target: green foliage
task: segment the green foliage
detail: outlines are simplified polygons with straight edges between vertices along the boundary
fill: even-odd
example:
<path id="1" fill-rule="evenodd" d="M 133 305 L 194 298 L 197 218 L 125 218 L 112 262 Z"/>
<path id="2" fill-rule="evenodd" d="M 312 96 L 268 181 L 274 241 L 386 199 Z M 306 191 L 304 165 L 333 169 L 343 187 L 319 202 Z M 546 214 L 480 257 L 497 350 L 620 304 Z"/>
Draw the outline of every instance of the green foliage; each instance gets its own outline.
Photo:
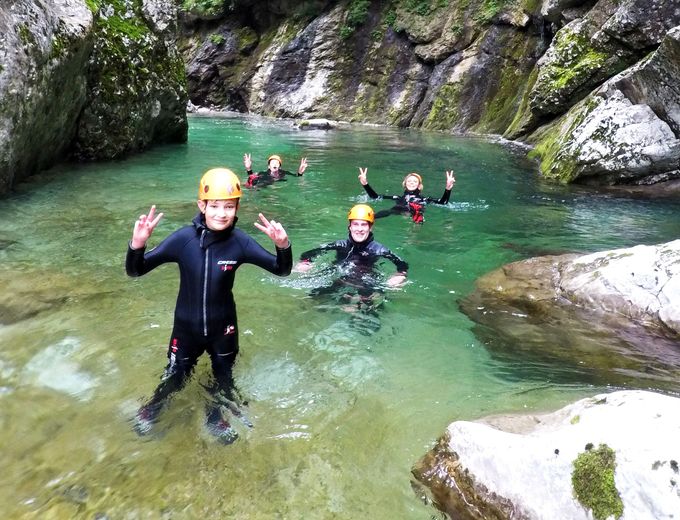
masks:
<path id="1" fill-rule="evenodd" d="M 184 11 L 193 12 L 205 16 L 215 16 L 221 14 L 225 7 L 225 0 L 183 0 L 181 7 Z M 234 2 L 231 2 L 229 6 L 231 9 L 235 8 Z"/>
<path id="2" fill-rule="evenodd" d="M 407 11 L 417 14 L 421 16 L 426 16 L 431 12 L 432 8 L 430 0 L 405 0 L 404 5 Z"/>
<path id="3" fill-rule="evenodd" d="M 226 41 L 225 37 L 223 35 L 214 33 L 209 36 L 209 41 L 215 45 L 220 45 Z"/>
<path id="4" fill-rule="evenodd" d="M 21 42 L 25 45 L 32 45 L 36 42 L 27 24 L 19 24 L 17 27 L 17 31 Z"/>
<path id="5" fill-rule="evenodd" d="M 344 23 L 340 30 L 340 35 L 342 39 L 346 39 L 350 37 L 358 27 L 362 25 L 368 18 L 370 4 L 370 0 L 351 0 L 348 7 Z"/>
<path id="6" fill-rule="evenodd" d="M 604 443 L 595 450 L 590 449 L 580 454 L 573 462 L 572 485 L 577 500 L 584 506 L 591 509 L 595 520 L 605 520 L 612 515 L 618 519 L 623 515 L 623 503 L 616 487 L 614 477 L 616 464 L 614 451 Z"/>
<path id="7" fill-rule="evenodd" d="M 98 12 L 99 8 L 100 8 L 100 4 L 99 0 L 85 0 L 85 2 L 90 11 L 94 13 Z"/>
<path id="8" fill-rule="evenodd" d="M 474 17 L 476 22 L 483 24 L 491 22 L 494 17 L 505 7 L 509 0 L 484 0 L 479 10 Z"/>
<path id="9" fill-rule="evenodd" d="M 385 25 L 393 29 L 395 28 L 395 25 L 397 17 L 396 11 L 393 9 L 389 9 L 386 13 L 384 17 L 384 21 Z"/>

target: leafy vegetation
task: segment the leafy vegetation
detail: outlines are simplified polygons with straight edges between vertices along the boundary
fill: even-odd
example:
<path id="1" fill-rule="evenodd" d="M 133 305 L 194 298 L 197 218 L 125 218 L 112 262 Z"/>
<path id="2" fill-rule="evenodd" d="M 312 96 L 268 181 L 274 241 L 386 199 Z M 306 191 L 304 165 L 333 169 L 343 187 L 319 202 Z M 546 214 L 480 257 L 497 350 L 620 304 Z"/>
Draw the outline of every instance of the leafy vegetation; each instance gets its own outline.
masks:
<path id="1" fill-rule="evenodd" d="M 344 24 L 340 30 L 340 35 L 342 39 L 347 39 L 354 33 L 356 29 L 364 23 L 368 18 L 370 4 L 370 0 L 351 0 L 349 4 Z"/>
<path id="2" fill-rule="evenodd" d="M 220 45 L 226 41 L 226 39 L 223 35 L 214 33 L 209 36 L 209 41 L 215 45 Z"/>
<path id="3" fill-rule="evenodd" d="M 192 12 L 204 16 L 216 16 L 222 13 L 225 9 L 225 0 L 183 0 L 181 7 L 184 11 Z M 236 8 L 233 1 L 228 4 L 231 9 Z"/>

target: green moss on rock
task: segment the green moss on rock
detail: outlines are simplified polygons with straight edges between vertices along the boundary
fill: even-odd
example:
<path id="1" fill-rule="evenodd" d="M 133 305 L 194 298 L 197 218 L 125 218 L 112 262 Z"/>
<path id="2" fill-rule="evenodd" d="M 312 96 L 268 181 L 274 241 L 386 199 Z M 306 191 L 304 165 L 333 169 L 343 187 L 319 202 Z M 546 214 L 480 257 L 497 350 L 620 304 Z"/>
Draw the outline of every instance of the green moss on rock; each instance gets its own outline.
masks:
<path id="1" fill-rule="evenodd" d="M 460 117 L 459 101 L 462 89 L 462 82 L 443 85 L 438 92 L 433 102 L 432 107 L 423 125 L 424 128 L 436 130 L 449 130 L 459 121 Z"/>
<path id="2" fill-rule="evenodd" d="M 573 463 L 572 484 L 575 497 L 583 506 L 591 510 L 595 520 L 605 520 L 611 516 L 619 519 L 623 514 L 624 506 L 615 484 L 616 455 L 614 451 L 605 444 L 600 444 L 599 448 L 587 450 L 577 456 Z"/>

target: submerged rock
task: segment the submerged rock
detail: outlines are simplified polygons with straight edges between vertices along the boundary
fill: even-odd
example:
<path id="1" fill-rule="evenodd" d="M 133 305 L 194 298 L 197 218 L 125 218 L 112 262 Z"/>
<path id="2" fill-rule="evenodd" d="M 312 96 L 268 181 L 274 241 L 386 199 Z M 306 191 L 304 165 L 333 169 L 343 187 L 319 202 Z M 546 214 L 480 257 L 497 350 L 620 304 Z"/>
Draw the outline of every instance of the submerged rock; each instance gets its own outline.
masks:
<path id="1" fill-rule="evenodd" d="M 493 417 L 477 422 L 458 421 L 451 424 L 437 444 L 413 469 L 418 488 L 431 498 L 437 508 L 460 520 L 476 519 L 570 520 L 617 517 L 622 505 L 621 520 L 658 520 L 675 518 L 680 510 L 680 477 L 678 467 L 680 456 L 676 441 L 680 436 L 680 399 L 646 391 L 621 391 L 584 399 L 551 414 Z M 614 483 L 610 489 L 612 509 L 603 508 L 593 512 L 585 497 L 576 498 L 574 488 L 579 486 L 579 473 L 573 471 L 578 457 L 602 445 L 613 450 Z M 594 487 L 607 483 L 589 482 Z M 602 502 L 610 497 L 597 496 Z"/>
<path id="2" fill-rule="evenodd" d="M 31 358 L 24 368 L 22 374 L 24 381 L 38 386 L 52 389 L 88 401 L 92 396 L 94 390 L 98 384 L 98 379 L 82 370 L 77 361 L 79 355 L 82 350 L 82 345 L 77 338 L 68 337 L 59 342 L 48 346 Z"/>

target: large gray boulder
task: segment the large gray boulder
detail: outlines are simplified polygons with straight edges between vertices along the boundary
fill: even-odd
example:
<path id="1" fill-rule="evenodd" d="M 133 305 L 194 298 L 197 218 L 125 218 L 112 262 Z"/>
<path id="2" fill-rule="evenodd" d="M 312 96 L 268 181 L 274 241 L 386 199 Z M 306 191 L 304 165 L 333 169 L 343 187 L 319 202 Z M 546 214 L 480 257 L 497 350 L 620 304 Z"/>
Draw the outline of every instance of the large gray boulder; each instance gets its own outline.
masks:
<path id="1" fill-rule="evenodd" d="M 474 291 L 459 302 L 462 310 L 475 324 L 475 333 L 486 346 L 491 356 L 502 362 L 515 363 L 518 358 L 528 365 L 542 367 L 537 376 L 567 382 L 577 379 L 596 385 L 619 385 L 675 389 L 680 376 L 680 352 L 677 348 L 680 326 L 680 240 L 654 246 L 640 246 L 585 255 L 575 254 L 536 257 L 508 264 L 479 278 Z M 524 377 L 533 377 L 534 370 L 529 370 Z"/>
<path id="2" fill-rule="evenodd" d="M 183 60 L 175 44 L 176 29 L 176 11 L 172 0 L 137 0 L 126 2 L 103 0 L 95 17 L 94 48 L 88 63 L 88 101 L 79 119 L 77 136 L 73 146 L 73 156 L 84 160 L 109 159 L 144 150 L 154 143 L 185 142 L 188 131 L 186 108 L 188 97 L 186 90 L 186 75 Z"/>
<path id="3" fill-rule="evenodd" d="M 586 398 L 550 414 L 494 417 L 477 422 L 458 421 L 451 424 L 436 446 L 414 468 L 413 473 L 425 495 L 430 496 L 436 506 L 458 520 L 480 519 L 567 520 L 618 518 L 622 520 L 659 520 L 676 518 L 680 507 L 680 451 L 676 445 L 680 436 L 680 398 L 644 391 L 623 391 Z M 605 473 L 581 471 L 580 461 L 603 452 L 608 452 L 614 457 L 597 469 L 613 469 L 613 482 L 608 481 Z M 590 497 L 581 490 L 583 484 L 588 484 L 596 495 Z"/>
<path id="4" fill-rule="evenodd" d="M 78 116 L 82 111 L 87 99 L 87 82 L 85 73 L 88 59 L 93 47 L 93 15 L 83 0 L 57 0 L 50 2 L 37 2 L 33 0 L 14 0 L 0 3 L 0 106 L 0 193 L 6 192 L 18 180 L 52 165 L 66 153 L 76 133 Z"/>

